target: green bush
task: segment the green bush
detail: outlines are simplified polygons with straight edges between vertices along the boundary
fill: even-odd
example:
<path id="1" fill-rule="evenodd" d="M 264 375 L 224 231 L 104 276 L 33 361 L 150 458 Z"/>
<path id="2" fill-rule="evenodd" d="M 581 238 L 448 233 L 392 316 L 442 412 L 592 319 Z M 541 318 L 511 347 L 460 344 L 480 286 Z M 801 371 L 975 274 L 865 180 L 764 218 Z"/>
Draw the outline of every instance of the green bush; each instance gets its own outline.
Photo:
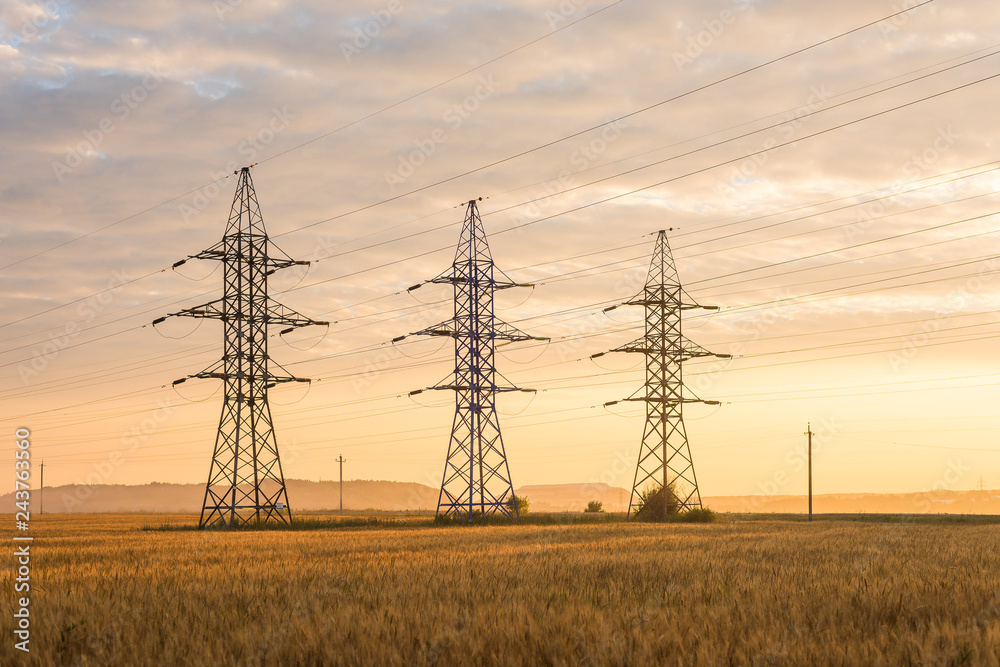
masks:
<path id="1" fill-rule="evenodd" d="M 682 522 L 691 523 L 711 523 L 718 522 L 720 518 L 717 513 L 709 508 L 706 507 L 702 508 L 696 508 L 683 512 L 678 515 L 678 520 Z"/>
<path id="2" fill-rule="evenodd" d="M 512 516 L 517 516 L 522 517 L 529 513 L 529 500 L 525 497 L 516 497 L 516 496 L 507 501 L 507 508 L 511 515 Z M 515 501 L 516 503 L 516 515 L 515 512 Z"/>
<path id="3" fill-rule="evenodd" d="M 587 508 L 583 511 L 590 513 L 599 513 L 603 512 L 603 503 L 597 500 L 593 500 L 588 502 Z"/>
<path id="4" fill-rule="evenodd" d="M 637 507 L 634 515 L 637 520 L 652 521 L 666 521 L 678 514 L 680 507 L 680 502 L 675 492 L 675 483 L 671 483 L 666 488 L 666 492 L 661 486 L 649 486 L 641 492 L 637 503 Z"/>

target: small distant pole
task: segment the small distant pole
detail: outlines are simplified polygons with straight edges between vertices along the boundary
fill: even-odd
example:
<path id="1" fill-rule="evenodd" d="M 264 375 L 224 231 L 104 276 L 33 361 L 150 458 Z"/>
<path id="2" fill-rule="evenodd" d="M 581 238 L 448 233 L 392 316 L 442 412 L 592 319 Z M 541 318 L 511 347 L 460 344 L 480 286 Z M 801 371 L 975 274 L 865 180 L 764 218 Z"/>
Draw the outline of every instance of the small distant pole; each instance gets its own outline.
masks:
<path id="1" fill-rule="evenodd" d="M 44 486 L 44 460 L 42 460 L 40 467 L 40 484 L 39 489 L 40 493 L 39 504 L 40 502 L 39 513 L 40 515 L 44 513 L 44 502 L 44 492 L 43 494 Z"/>
<path id="2" fill-rule="evenodd" d="M 813 521 L 813 496 L 812 473 L 812 439 L 813 433 L 811 430 L 811 423 L 807 423 L 808 449 L 808 521 Z"/>
<path id="3" fill-rule="evenodd" d="M 343 464 L 345 460 L 341 454 L 337 460 L 340 465 L 340 516 L 343 516 Z"/>

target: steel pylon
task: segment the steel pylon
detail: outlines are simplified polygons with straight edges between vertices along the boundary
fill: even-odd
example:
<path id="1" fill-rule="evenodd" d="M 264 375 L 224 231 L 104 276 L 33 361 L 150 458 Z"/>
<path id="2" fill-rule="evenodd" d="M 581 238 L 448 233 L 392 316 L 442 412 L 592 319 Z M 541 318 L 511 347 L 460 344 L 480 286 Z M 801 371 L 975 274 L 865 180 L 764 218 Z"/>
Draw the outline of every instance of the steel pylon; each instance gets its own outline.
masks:
<path id="1" fill-rule="evenodd" d="M 202 372 L 174 381 L 178 385 L 192 378 L 214 378 L 224 381 L 224 400 L 199 523 L 201 527 L 217 524 L 232 527 L 247 523 L 274 520 L 291 523 L 291 515 L 268 397 L 268 389 L 281 383 L 310 381 L 294 377 L 270 359 L 268 352 L 268 326 L 284 326 L 283 334 L 297 327 L 329 324 L 305 317 L 268 297 L 268 276 L 280 269 L 310 263 L 291 259 L 269 241 L 248 166 L 236 171 L 237 187 L 224 237 L 218 244 L 174 264 L 174 269 L 191 259 L 217 260 L 223 263 L 224 290 L 222 299 L 167 315 L 222 320 L 224 351 L 220 360 Z M 277 374 L 270 369 L 272 365 L 280 369 Z"/>
<path id="2" fill-rule="evenodd" d="M 645 354 L 646 360 L 646 383 L 631 396 L 622 400 L 646 403 L 646 418 L 629 505 L 629 517 L 635 512 L 644 493 L 656 490 L 674 489 L 674 503 L 664 494 L 663 510 L 673 503 L 679 512 L 701 507 L 701 497 L 683 418 L 683 405 L 689 403 L 704 403 L 717 406 L 719 402 L 685 396 L 682 363 L 692 358 L 712 356 L 730 359 L 728 354 L 715 354 L 688 340 L 682 333 L 682 312 L 693 309 L 717 310 L 719 306 L 701 306 L 687 295 L 680 282 L 665 230 L 659 230 L 644 290 L 628 301 L 605 309 L 609 311 L 622 305 L 643 306 L 645 313 L 645 333 L 639 339 L 609 351 Z M 612 405 L 620 401 L 611 401 L 605 405 Z M 607 353 L 597 353 L 595 358 Z"/>
<path id="3" fill-rule="evenodd" d="M 452 284 L 454 291 L 454 316 L 447 321 L 411 334 L 453 337 L 455 344 L 455 369 L 451 378 L 427 389 L 455 391 L 455 412 L 436 513 L 456 516 L 465 520 L 495 514 L 518 517 L 518 512 L 496 407 L 496 394 L 516 391 L 531 392 L 535 390 L 513 387 L 495 368 L 495 350 L 497 341 L 548 340 L 529 335 L 498 319 L 494 311 L 494 293 L 499 290 L 533 285 L 513 282 L 494 264 L 476 201 L 467 202 L 463 228 L 453 264 L 449 269 L 427 283 Z M 413 396 L 427 390 L 409 392 Z M 498 377 L 505 383 L 498 385 Z"/>

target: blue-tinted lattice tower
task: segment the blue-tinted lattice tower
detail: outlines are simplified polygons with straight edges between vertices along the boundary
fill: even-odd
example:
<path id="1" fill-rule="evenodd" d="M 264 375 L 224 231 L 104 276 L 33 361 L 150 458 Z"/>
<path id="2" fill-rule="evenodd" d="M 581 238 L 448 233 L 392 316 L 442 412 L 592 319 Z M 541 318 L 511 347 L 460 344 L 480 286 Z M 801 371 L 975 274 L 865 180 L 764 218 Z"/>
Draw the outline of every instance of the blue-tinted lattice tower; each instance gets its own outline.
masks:
<path id="1" fill-rule="evenodd" d="M 496 396 L 502 392 L 527 391 L 504 382 L 495 365 L 495 350 L 498 341 L 509 342 L 544 339 L 531 336 L 496 318 L 494 307 L 494 295 L 498 290 L 532 286 L 513 282 L 494 264 L 476 201 L 472 200 L 467 203 L 463 228 L 453 265 L 428 283 L 452 284 L 454 292 L 454 316 L 445 322 L 419 331 L 416 335 L 453 337 L 455 348 L 455 370 L 449 379 L 429 389 L 455 391 L 455 412 L 436 513 L 466 520 L 498 513 L 516 517 L 518 513 L 496 407 Z"/>

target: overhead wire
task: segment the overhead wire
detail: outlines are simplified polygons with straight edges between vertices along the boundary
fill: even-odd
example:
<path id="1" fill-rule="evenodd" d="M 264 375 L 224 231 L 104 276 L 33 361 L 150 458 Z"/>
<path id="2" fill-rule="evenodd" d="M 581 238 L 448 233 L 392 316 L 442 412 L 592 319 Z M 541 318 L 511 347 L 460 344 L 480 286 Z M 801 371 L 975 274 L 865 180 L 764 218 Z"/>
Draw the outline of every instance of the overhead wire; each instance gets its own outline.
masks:
<path id="1" fill-rule="evenodd" d="M 926 4 L 926 3 L 925 2 L 925 4 Z"/>
<path id="2" fill-rule="evenodd" d="M 421 96 L 539 42 L 600 14 L 620 4 L 626 0 L 616 0 L 606 6 L 570 22 L 539 37 L 452 77 L 366 115 L 305 142 L 269 157 L 259 160 L 257 164 L 266 163 L 351 127 Z M 203 185 L 168 199 L 135 213 L 33 254 L 1 267 L 2 271 L 42 255 L 116 226 L 182 198 L 201 191 L 229 178 L 228 174 L 224 177 L 215 179 Z"/>
<path id="3" fill-rule="evenodd" d="M 499 165 L 616 123 L 689 96 L 795 56 L 836 40 L 863 30 L 931 3 L 935 0 L 925 0 L 889 15 L 771 59 L 759 64 L 734 73 L 619 116 L 539 145 L 435 182 L 344 213 L 300 226 L 275 236 L 275 238 L 300 231 L 356 213 L 454 181 L 458 179 Z"/>
<path id="4" fill-rule="evenodd" d="M 1 327 L 5 326 L 8 324 L 13 324 L 35 316 L 40 315 L 65 306 L 66 305 L 71 305 L 72 303 L 76 303 L 90 297 L 82 297 L 82 298 L 68 303 L 53 307 L 45 311 L 29 316 L 27 316 L 18 320 L 7 323 L 0 326 Z M 857 121 L 857 120 L 847 123 L 843 124 L 834 128 L 829 128 L 819 133 L 815 133 L 811 135 L 806 136 L 784 144 L 780 144 L 766 149 L 767 151 L 774 150 L 790 143 L 794 143 L 801 140 L 814 136 L 818 134 L 824 133 L 833 129 L 839 129 L 839 128 Z M 341 279 L 353 276 L 365 271 L 356 272 L 350 273 L 340 276 L 326 280 L 320 281 L 317 283 L 312 283 L 308 285 L 303 286 L 299 285 L 287 291 L 292 291 L 295 289 L 307 287 L 314 285 Z M 934 95 L 933 95 L 899 106 L 889 110 L 880 112 L 876 114 L 871 115 L 859 120 L 865 120 L 872 117 L 894 110 L 907 106 L 914 103 L 935 97 L 945 93 L 939 93 Z M 131 283 L 161 272 L 166 269 L 161 269 L 141 277 L 128 282 L 127 284 Z M 542 221 L 542 220 L 549 219 L 557 216 L 549 216 L 549 218 L 544 218 L 540 220 L 529 221 L 528 223 L 525 223 L 516 227 L 517 228 L 529 225 L 530 224 L 535 224 Z M 984 81 L 994 77 L 987 77 L 987 79 L 983 79 L 964 86 L 958 86 L 960 87 L 944 92 L 951 92 L 958 89 Z M 384 268 L 398 262 L 392 262 L 388 264 L 383 264 L 372 268 L 367 270 L 374 270 L 380 268 Z M 427 255 L 438 251 L 430 251 L 432 252 L 424 253 L 411 257 L 406 259 L 413 259 Z M 962 64 L 963 65 L 969 62 L 973 62 L 980 59 L 995 55 L 995 53 L 992 53 L 985 56 L 980 57 Z M 932 73 L 919 78 L 925 78 L 941 72 L 947 70 L 942 70 Z M 400 240 L 412 237 L 413 235 L 411 234 L 395 240 Z M 596 203 L 602 203 L 610 200 L 603 200 L 599 202 L 595 202 L 591 204 L 587 205 L 588 206 L 594 205 Z M 892 87 L 896 87 L 899 85 L 904 85 L 907 83 L 917 80 L 917 79 L 910 80 L 912 81 L 902 83 Z M 392 241 L 385 241 L 375 245 L 381 245 Z M 509 228 L 497 233 L 501 233 L 512 230 Z M 367 246 L 364 248 L 355 249 L 355 250 L 351 252 L 368 248 L 371 246 Z M 575 211 L 580 209 L 578 208 L 587 208 L 585 207 L 581 207 L 573 209 L 569 212 Z M 638 191 L 633 191 L 623 194 L 633 194 Z M 617 195 L 611 199 L 615 199 L 624 195 Z M 869 94 L 872 95 L 885 91 L 876 91 L 875 93 Z M 117 289 L 122 286 L 117 286 L 114 288 L 108 288 L 111 289 Z M 104 290 L 97 294 L 101 294 L 109 290 Z M 951 69 L 954 67 L 958 67 L 962 65 L 956 65 L 951 68 L 946 69 Z M 840 106 L 850 102 L 846 102 L 836 106 Z M 446 248 L 443 248 L 438 250 L 441 251 L 445 250 Z M 562 194 L 560 193 L 554 193 L 553 197 L 556 194 Z M 648 189 L 646 188 L 641 188 L 640 190 Z M 687 176 L 692 174 L 684 174 Z M 656 187 L 654 186 L 646 186 L 649 187 Z M 767 152 L 765 151 L 758 151 L 761 152 Z M 722 166 L 720 165 L 713 165 L 716 166 Z M 828 108 L 834 108 L 833 106 Z M 750 156 L 744 156 L 745 158 Z M 721 164 L 727 164 L 727 162 Z M 675 178 L 670 180 L 676 180 Z M 562 215 L 561 213 L 556 215 Z M 339 256 L 338 254 L 333 256 Z M 701 173 L 699 172 L 693 172 L 696 173 Z M 398 260 L 401 261 L 406 261 L 404 260 Z M 755 153 L 750 155 L 755 155 Z M 681 176 L 677 178 L 684 177 Z M 439 229 L 438 227 L 434 229 Z M 289 231 L 285 233 L 290 233 Z M 447 249 L 450 249 L 450 245 L 449 247 Z M 855 98 L 860 99 L 862 98 Z M 857 101 L 853 100 L 851 101 Z"/>

